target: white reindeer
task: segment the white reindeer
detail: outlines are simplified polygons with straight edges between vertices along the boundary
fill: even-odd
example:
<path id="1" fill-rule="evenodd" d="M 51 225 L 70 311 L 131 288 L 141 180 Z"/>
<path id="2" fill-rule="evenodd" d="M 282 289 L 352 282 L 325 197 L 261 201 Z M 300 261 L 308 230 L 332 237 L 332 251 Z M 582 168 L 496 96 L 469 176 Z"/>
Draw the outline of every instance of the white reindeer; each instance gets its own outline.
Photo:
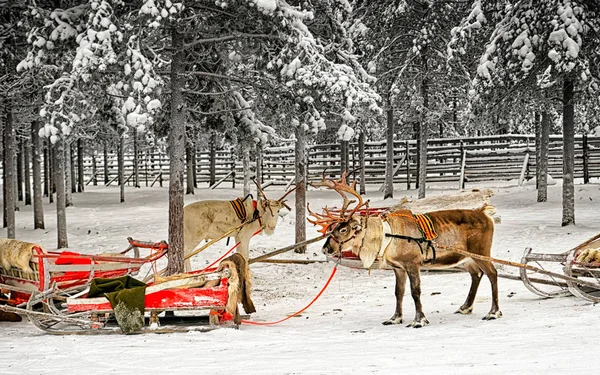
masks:
<path id="1" fill-rule="evenodd" d="M 209 200 L 194 202 L 184 207 L 184 250 L 186 257 L 204 240 L 217 239 L 238 226 L 240 229 L 233 232 L 232 235 L 240 244 L 237 250 L 247 261 L 249 256 L 249 242 L 255 232 L 261 229 L 268 235 L 273 235 L 276 226 L 280 211 L 284 207 L 291 209 L 285 202 L 285 197 L 295 189 L 290 190 L 277 200 L 269 200 L 259 186 L 259 194 L 262 200 L 254 200 L 248 197 L 244 199 L 238 199 L 239 205 L 237 210 L 242 217 L 238 216 L 234 207 L 233 201 L 223 200 Z M 191 271 L 191 265 L 188 257 L 185 261 L 185 268 L 187 272 Z"/>

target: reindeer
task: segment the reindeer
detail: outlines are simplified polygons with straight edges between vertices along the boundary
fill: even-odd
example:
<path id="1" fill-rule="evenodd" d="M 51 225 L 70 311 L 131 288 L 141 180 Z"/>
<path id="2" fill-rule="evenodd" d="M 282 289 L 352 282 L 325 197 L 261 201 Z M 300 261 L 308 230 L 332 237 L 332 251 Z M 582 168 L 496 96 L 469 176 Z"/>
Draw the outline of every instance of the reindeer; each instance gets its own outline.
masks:
<path id="1" fill-rule="evenodd" d="M 284 207 L 290 210 L 289 206 L 285 203 L 285 199 L 294 189 L 290 190 L 277 200 L 271 200 L 267 198 L 263 190 L 257 184 L 259 196 L 263 199 L 256 201 L 247 196 L 243 199 L 239 198 L 235 201 L 219 200 L 210 200 L 200 201 L 189 204 L 184 207 L 184 251 L 186 256 L 191 253 L 198 246 L 201 241 L 219 238 L 228 232 L 239 227 L 234 233 L 235 240 L 240 243 L 237 251 L 248 261 L 249 242 L 255 232 L 261 229 L 268 235 L 273 235 L 280 211 Z M 185 262 L 186 272 L 192 270 L 189 258 Z"/>
<path id="2" fill-rule="evenodd" d="M 478 209 L 459 209 L 435 211 L 426 214 L 430 220 L 425 222 L 425 227 L 429 226 L 429 230 L 420 228 L 418 223 L 423 217 L 413 215 L 409 210 L 397 210 L 378 215 L 368 214 L 368 205 L 355 190 L 356 181 L 349 187 L 343 174 L 341 179 L 337 181 L 329 179 L 313 185 L 318 186 L 325 186 L 338 192 L 343 198 L 343 206 L 339 212 L 333 212 L 326 207 L 324 214 L 318 214 L 308 210 L 315 219 L 308 219 L 311 223 L 322 226 L 322 232 L 329 232 L 330 236 L 322 249 L 325 254 L 333 254 L 340 256 L 348 250 L 360 258 L 365 268 L 370 269 L 377 259 L 381 266 L 389 266 L 393 269 L 396 279 L 395 291 L 396 307 L 393 316 L 383 322 L 384 325 L 399 324 L 403 323 L 402 304 L 407 276 L 410 282 L 411 294 L 414 301 L 416 313 L 414 320 L 407 327 L 423 327 L 429 323 L 423 311 L 420 297 L 421 291 L 420 270 L 422 266 L 428 269 L 438 269 L 461 266 L 468 271 L 471 277 L 471 284 L 466 300 L 456 313 L 469 315 L 472 311 L 477 291 L 483 274 L 490 280 L 492 291 L 492 302 L 491 311 L 482 319 L 487 320 L 497 319 L 502 316 L 498 303 L 497 271 L 491 262 L 468 257 L 452 251 L 457 248 L 476 255 L 490 256 L 494 225 L 490 215 L 494 214 L 494 207 L 486 204 Z M 345 193 L 349 193 L 358 199 L 356 206 L 347 214 L 348 206 L 356 201 L 348 199 Z M 431 230 L 437 231 L 437 238 L 426 237 L 425 234 L 431 234 Z M 365 215 L 356 214 L 361 207 L 365 207 Z"/>

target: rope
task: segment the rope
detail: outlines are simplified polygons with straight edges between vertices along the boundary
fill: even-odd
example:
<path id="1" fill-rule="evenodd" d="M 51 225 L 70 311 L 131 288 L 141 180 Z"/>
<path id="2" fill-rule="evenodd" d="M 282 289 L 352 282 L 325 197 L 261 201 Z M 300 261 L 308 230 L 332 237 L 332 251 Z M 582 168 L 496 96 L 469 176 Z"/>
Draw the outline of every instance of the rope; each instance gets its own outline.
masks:
<path id="1" fill-rule="evenodd" d="M 186 256 L 185 256 L 184 260 L 186 260 L 199 253 L 207 248 L 211 245 L 217 242 L 226 237 L 227 237 L 236 230 L 242 227 L 245 223 L 243 223 L 238 226 L 226 232 L 221 236 L 220 237 L 215 239 L 208 242 L 200 248 L 192 252 Z"/>
<path id="2" fill-rule="evenodd" d="M 324 286 L 321 290 L 307 306 L 297 312 L 282 319 L 274 322 L 257 322 L 245 320 L 242 320 L 242 323 L 254 325 L 274 325 L 285 321 L 300 314 L 306 310 L 321 296 L 328 286 L 332 280 L 337 270 L 337 263 L 333 269 L 331 274 Z"/>
<path id="3" fill-rule="evenodd" d="M 219 262 L 228 255 L 236 248 L 240 245 L 241 242 L 237 242 L 237 243 L 219 258 L 212 263 L 208 266 L 204 268 L 201 272 L 203 272 L 212 267 Z M 252 236 L 252 237 L 258 234 L 262 231 L 262 229 L 258 229 Z"/>

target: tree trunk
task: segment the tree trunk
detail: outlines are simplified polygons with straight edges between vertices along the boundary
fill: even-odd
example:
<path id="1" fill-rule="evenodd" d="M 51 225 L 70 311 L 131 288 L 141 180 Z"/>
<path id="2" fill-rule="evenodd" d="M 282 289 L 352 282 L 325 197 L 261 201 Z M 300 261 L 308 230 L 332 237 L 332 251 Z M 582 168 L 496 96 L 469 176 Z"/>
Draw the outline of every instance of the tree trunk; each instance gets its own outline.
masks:
<path id="1" fill-rule="evenodd" d="M 70 183 L 71 193 L 76 193 L 77 191 L 77 186 L 76 163 L 76 152 L 74 149 L 75 145 L 71 142 L 69 143 L 68 144 L 68 150 L 67 155 L 69 156 L 69 160 L 68 165 L 69 169 L 68 170 L 71 177 Z"/>
<path id="2" fill-rule="evenodd" d="M 30 159 L 31 161 L 30 152 L 30 146 L 28 140 L 23 140 L 23 152 L 24 160 L 23 158 L 24 172 L 24 178 L 25 188 L 24 192 L 25 200 L 25 205 L 32 205 L 31 192 L 31 182 Z"/>
<path id="3" fill-rule="evenodd" d="M 298 125 L 295 130 L 296 135 L 295 156 L 295 176 L 296 180 L 295 201 L 295 209 L 296 213 L 295 218 L 296 222 L 295 227 L 296 227 L 295 240 L 296 243 L 302 242 L 306 240 L 306 140 L 305 131 Z M 302 246 L 294 250 L 297 253 L 306 253 L 306 246 Z"/>
<path id="4" fill-rule="evenodd" d="M 3 228 L 7 228 L 7 203 L 6 205 L 7 199 L 7 171 L 6 167 L 7 155 L 6 144 L 5 127 L 4 125 L 5 121 L 1 121 L 0 125 L 2 125 L 2 139 L 3 143 L 2 152 L 2 167 L 3 175 L 2 173 L 3 199 Z M 0 117 L 6 115 L 2 111 L 2 107 L 0 107 Z M 4 104 L 0 98 L 0 103 L 4 105 Z"/>
<path id="5" fill-rule="evenodd" d="M 539 170 L 537 186 L 538 191 L 537 202 L 547 202 L 547 186 L 548 168 L 549 146 L 550 116 L 550 115 L 545 109 L 541 115 L 540 134 L 538 168 Z"/>
<path id="6" fill-rule="evenodd" d="M 169 248 L 167 274 L 170 275 L 182 272 L 184 267 L 183 215 L 184 201 L 184 193 L 183 184 L 186 135 L 185 133 L 186 127 L 184 100 L 182 89 L 185 83 L 184 70 L 185 54 L 183 48 L 183 37 L 174 27 L 172 31 L 172 45 L 174 52 L 171 65 L 171 127 L 168 139 L 170 158 L 169 208 Z"/>
<path id="7" fill-rule="evenodd" d="M 251 177 L 250 164 L 250 150 L 249 146 L 243 146 L 242 156 L 243 176 L 243 197 L 247 196 L 251 191 L 250 181 Z"/>
<path id="8" fill-rule="evenodd" d="M 345 140 L 341 140 L 340 143 L 340 157 L 341 161 L 340 166 L 340 175 L 345 172 L 348 174 L 349 166 L 349 142 Z M 347 176 L 347 181 L 350 176 Z"/>
<path id="9" fill-rule="evenodd" d="M 213 186 L 216 182 L 216 134 L 213 129 L 211 132 L 209 143 L 209 155 L 210 153 L 209 160 L 209 186 Z"/>
<path id="10" fill-rule="evenodd" d="M 197 145 L 196 138 L 195 136 L 192 140 L 192 169 L 193 187 L 196 188 L 198 187 L 197 180 L 197 171 L 198 167 L 197 162 Z"/>
<path id="11" fill-rule="evenodd" d="M 186 179 L 187 185 L 186 194 L 194 194 L 194 174 L 193 167 L 194 169 L 193 157 L 194 159 L 193 150 L 193 146 L 190 141 L 186 142 L 186 164 L 187 168 Z"/>
<path id="12" fill-rule="evenodd" d="M 83 147 L 83 143 L 81 139 L 77 139 L 77 163 L 78 167 L 77 169 L 78 173 L 77 184 L 77 192 L 81 193 L 84 192 L 85 187 L 84 174 L 84 162 Z M 93 154 L 92 158 L 94 163 L 93 166 L 93 172 L 95 177 L 95 158 Z M 97 183 L 93 184 L 96 185 Z"/>
<path id="13" fill-rule="evenodd" d="M 48 140 L 43 140 L 45 146 L 43 150 L 44 166 L 43 164 L 44 172 L 44 196 L 49 197 L 50 203 L 52 203 L 51 194 L 51 187 L 50 166 L 50 144 Z"/>
<path id="14" fill-rule="evenodd" d="M 108 153 L 108 142 L 104 140 L 103 149 L 103 159 L 104 179 L 104 184 L 107 185 L 109 181 L 109 174 Z"/>
<path id="15" fill-rule="evenodd" d="M 33 200 L 34 222 L 34 229 L 45 229 L 43 210 L 42 191 L 41 162 L 39 130 L 40 130 L 40 123 L 38 120 L 34 120 L 31 125 L 32 159 L 33 183 Z"/>
<path id="16" fill-rule="evenodd" d="M 575 225 L 574 188 L 574 108 L 573 97 L 574 83 L 571 77 L 565 77 L 563 84 L 563 177 L 562 226 Z"/>
<path id="17" fill-rule="evenodd" d="M 427 61 L 425 55 L 425 49 L 424 47 L 422 60 L 422 73 L 421 92 L 423 103 L 418 139 L 419 139 L 419 163 L 418 167 L 419 171 L 418 176 L 419 179 L 418 184 L 418 199 L 425 198 L 426 192 L 427 162 L 428 123 L 427 115 L 429 103 L 428 102 L 428 97 L 429 83 L 427 77 Z"/>
<path id="18" fill-rule="evenodd" d="M 73 174 L 74 172 L 72 160 L 72 148 L 70 143 L 65 141 L 64 144 L 64 153 L 65 177 L 65 206 L 68 207 L 73 206 L 72 193 L 75 189 L 75 185 L 73 179 Z"/>
<path id="19" fill-rule="evenodd" d="M 360 188 L 359 192 L 362 196 L 366 193 L 365 170 L 365 134 L 364 130 L 361 130 L 358 141 L 359 145 L 359 164 L 360 172 L 359 170 L 360 180 Z"/>
<path id="20" fill-rule="evenodd" d="M 384 192 L 384 199 L 393 198 L 394 189 L 393 182 L 394 156 L 394 139 L 395 127 L 393 109 L 391 101 L 391 94 L 389 91 L 387 98 L 387 102 L 386 117 L 387 121 L 386 142 L 386 158 Z"/>
<path id="21" fill-rule="evenodd" d="M 541 139 L 541 130 L 542 126 L 541 121 L 541 113 L 536 111 L 534 114 L 535 134 L 535 143 L 536 177 L 536 189 L 540 188 L 539 187 L 540 175 L 540 161 Z"/>
<path id="22" fill-rule="evenodd" d="M 257 143 L 256 150 L 256 180 L 261 186 L 263 182 L 263 150 L 261 145 Z"/>
<path id="23" fill-rule="evenodd" d="M 15 141 L 16 151 L 16 162 L 17 198 L 18 201 L 21 202 L 24 200 L 24 193 L 23 188 L 24 180 L 23 176 L 24 174 L 23 151 L 23 140 L 18 140 L 20 141 Z"/>
<path id="24" fill-rule="evenodd" d="M 134 143 L 133 158 L 134 188 L 140 188 L 139 175 L 139 154 L 138 133 L 137 128 L 133 128 Z"/>
<path id="25" fill-rule="evenodd" d="M 92 161 L 92 182 L 93 186 L 97 186 L 97 163 L 96 152 L 94 151 L 93 150 L 91 155 Z M 83 179 L 81 177 L 80 181 L 82 181 L 82 185 L 81 192 L 83 192 L 83 186 L 85 186 L 85 183 L 83 183 Z"/>
<path id="26" fill-rule="evenodd" d="M 4 104 L 5 117 L 4 118 L 4 145 L 5 155 L 4 174 L 5 192 L 4 205 L 6 213 L 6 225 L 7 231 L 6 237 L 10 239 L 16 239 L 15 209 L 17 202 L 17 194 L 15 182 L 16 174 L 14 157 L 16 153 L 14 128 L 12 110 L 12 99 L 5 99 Z"/>
<path id="27" fill-rule="evenodd" d="M 54 178 L 56 186 L 56 201 L 57 223 L 57 248 L 68 248 L 66 212 L 66 199 L 65 170 L 65 142 L 60 135 L 54 146 L 55 153 L 54 172 Z"/>
<path id="28" fill-rule="evenodd" d="M 124 171 L 124 147 L 125 145 L 124 130 L 123 133 L 119 134 L 118 153 L 118 183 L 120 190 L 120 201 L 121 203 L 125 202 L 125 186 L 124 180 L 125 182 Z"/>

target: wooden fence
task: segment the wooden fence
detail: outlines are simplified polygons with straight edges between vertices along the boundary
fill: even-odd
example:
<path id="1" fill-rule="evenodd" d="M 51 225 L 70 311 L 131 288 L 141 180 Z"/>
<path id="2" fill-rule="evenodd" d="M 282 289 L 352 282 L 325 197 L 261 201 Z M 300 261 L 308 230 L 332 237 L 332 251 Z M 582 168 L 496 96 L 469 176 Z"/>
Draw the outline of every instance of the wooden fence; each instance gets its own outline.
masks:
<path id="1" fill-rule="evenodd" d="M 520 179 L 522 181 L 535 176 L 536 156 L 535 137 L 531 135 L 504 135 L 486 137 L 433 139 L 428 141 L 427 152 L 427 183 L 444 182 L 456 183 L 457 188 L 474 186 L 483 181 Z M 240 183 L 243 178 L 242 162 L 239 153 L 232 149 L 216 151 L 214 163 L 211 163 L 209 150 L 196 152 L 196 181 L 200 184 Z M 286 185 L 294 181 L 294 149 L 291 145 L 264 149 L 262 157 L 262 179 L 265 184 Z M 310 145 L 307 149 L 308 158 L 307 169 L 309 181 L 319 180 L 325 168 L 329 177 L 340 176 L 341 154 L 341 144 Z M 600 177 L 600 137 L 575 136 L 575 178 Z M 417 174 L 417 141 L 394 141 L 394 183 L 406 187 L 414 186 Z M 150 150 L 139 154 L 139 167 L 140 185 L 153 186 L 169 179 L 169 162 L 167 153 Z M 380 184 L 384 183 L 386 156 L 386 142 L 365 142 L 365 183 Z M 553 178 L 562 178 L 562 136 L 550 136 L 548 171 Z M 84 173 L 88 185 L 92 180 L 92 171 L 95 170 L 98 183 L 104 183 L 104 163 L 102 154 L 97 154 L 94 159 L 96 165 L 94 169 L 91 156 L 87 154 L 84 160 Z M 350 143 L 348 150 L 348 170 L 356 170 L 359 165 L 358 143 Z M 108 167 L 107 174 L 110 184 L 115 182 L 117 174 L 117 155 L 109 153 L 107 163 Z M 125 176 L 129 184 L 133 173 L 133 154 L 125 153 Z M 251 165 L 252 175 L 256 170 L 256 165 L 253 161 Z"/>

